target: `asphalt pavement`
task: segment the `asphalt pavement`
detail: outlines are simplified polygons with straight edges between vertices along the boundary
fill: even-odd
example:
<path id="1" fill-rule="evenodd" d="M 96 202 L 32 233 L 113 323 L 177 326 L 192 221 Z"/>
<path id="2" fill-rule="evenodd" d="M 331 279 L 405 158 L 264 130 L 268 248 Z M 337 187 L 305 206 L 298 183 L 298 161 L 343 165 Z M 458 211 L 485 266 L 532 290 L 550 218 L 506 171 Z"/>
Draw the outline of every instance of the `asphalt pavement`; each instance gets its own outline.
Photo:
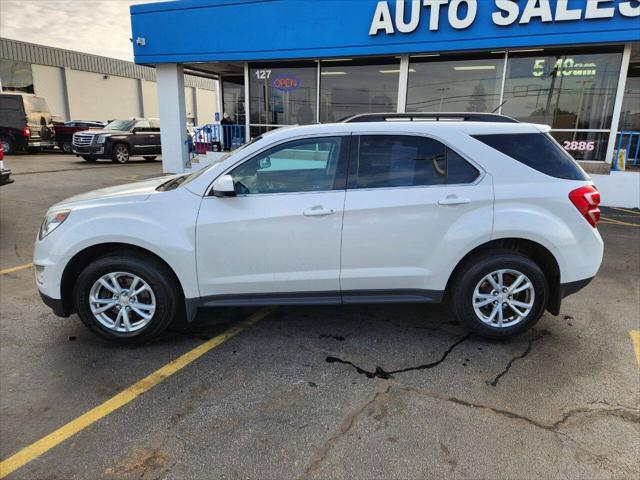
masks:
<path id="1" fill-rule="evenodd" d="M 283 307 L 270 310 L 224 309 L 201 312 L 191 330 L 168 332 L 151 344 L 134 348 L 111 345 L 89 334 L 76 316 L 60 320 L 39 299 L 30 265 L 33 241 L 45 211 L 52 204 L 76 193 L 160 175 L 161 162 L 134 162 L 128 165 L 90 164 L 70 155 L 45 154 L 5 157 L 5 162 L 15 173 L 15 183 L 0 188 L 0 455 L 4 469 L 21 454 L 21 465 L 6 478 L 35 479 L 198 479 L 221 478 L 272 479 L 306 478 L 401 479 L 428 478 L 640 478 L 640 363 L 632 341 L 640 332 L 640 211 L 606 208 L 600 230 L 607 246 L 601 272 L 587 288 L 565 300 L 560 317 L 545 314 L 534 330 L 509 342 L 490 342 L 467 334 L 444 307 L 426 305 L 323 307 Z M 49 435 L 62 427 L 59 437 Z"/>

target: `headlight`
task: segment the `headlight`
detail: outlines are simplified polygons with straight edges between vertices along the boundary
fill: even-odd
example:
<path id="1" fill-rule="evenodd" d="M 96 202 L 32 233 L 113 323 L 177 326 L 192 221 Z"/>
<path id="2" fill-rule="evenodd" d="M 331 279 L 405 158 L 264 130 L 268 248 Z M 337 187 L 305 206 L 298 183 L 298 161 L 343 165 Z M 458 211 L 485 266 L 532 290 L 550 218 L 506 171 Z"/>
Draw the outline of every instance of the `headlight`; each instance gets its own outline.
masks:
<path id="1" fill-rule="evenodd" d="M 104 144 L 106 140 L 107 136 L 108 135 L 102 135 L 98 136 L 96 143 L 99 144 Z"/>
<path id="2" fill-rule="evenodd" d="M 45 217 L 40 229 L 39 234 L 39 239 L 41 240 L 54 230 L 66 220 L 70 213 L 70 210 L 56 210 L 48 212 Z"/>

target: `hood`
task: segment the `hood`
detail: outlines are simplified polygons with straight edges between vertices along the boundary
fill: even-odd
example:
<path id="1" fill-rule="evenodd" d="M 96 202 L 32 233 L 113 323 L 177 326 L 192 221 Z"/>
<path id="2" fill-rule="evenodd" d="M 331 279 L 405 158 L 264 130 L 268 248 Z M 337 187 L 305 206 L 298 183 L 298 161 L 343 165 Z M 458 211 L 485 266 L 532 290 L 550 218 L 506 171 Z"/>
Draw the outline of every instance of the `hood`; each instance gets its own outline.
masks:
<path id="1" fill-rule="evenodd" d="M 142 181 L 113 187 L 104 188 L 73 196 L 62 201 L 53 206 L 52 208 L 68 208 L 113 203 L 129 202 L 138 201 L 144 201 L 152 194 L 157 193 L 156 188 L 179 175 L 158 177 Z"/>
<path id="2" fill-rule="evenodd" d="M 98 135 L 105 135 L 109 134 L 116 135 L 128 134 L 131 133 L 127 131 L 113 130 L 108 130 L 97 128 L 91 128 L 84 130 L 83 130 L 76 133 L 88 133 Z"/>

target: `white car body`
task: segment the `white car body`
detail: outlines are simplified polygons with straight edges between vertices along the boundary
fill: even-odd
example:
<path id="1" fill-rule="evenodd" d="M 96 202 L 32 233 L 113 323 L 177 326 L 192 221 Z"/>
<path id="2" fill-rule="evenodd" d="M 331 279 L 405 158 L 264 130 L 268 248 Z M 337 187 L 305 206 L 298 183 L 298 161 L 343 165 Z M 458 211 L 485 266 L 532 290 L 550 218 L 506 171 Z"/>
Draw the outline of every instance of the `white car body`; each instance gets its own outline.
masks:
<path id="1" fill-rule="evenodd" d="M 190 318 L 199 306 L 260 304 L 343 303 L 389 301 L 441 301 L 456 266 L 473 250 L 497 239 L 522 239 L 540 245 L 553 255 L 559 269 L 558 288 L 595 277 L 603 256 L 603 242 L 596 228 L 592 227 L 568 199 L 569 192 L 592 182 L 554 178 L 520 163 L 471 137 L 484 134 L 549 132 L 549 127 L 520 123 L 450 122 L 394 122 L 325 124 L 281 129 L 271 132 L 174 190 L 161 192 L 155 189 L 169 179 L 164 177 L 75 196 L 51 207 L 51 211 L 71 209 L 68 221 L 35 244 L 34 264 L 38 266 L 38 289 L 59 314 L 69 315 L 68 301 L 63 302 L 65 269 L 77 255 L 99 245 L 132 245 L 155 254 L 175 272 L 185 296 Z M 446 145 L 476 167 L 481 174 L 472 184 L 350 189 L 299 193 L 243 195 L 225 198 L 210 195 L 214 181 L 236 166 L 275 145 L 304 137 L 366 135 L 428 136 Z"/>

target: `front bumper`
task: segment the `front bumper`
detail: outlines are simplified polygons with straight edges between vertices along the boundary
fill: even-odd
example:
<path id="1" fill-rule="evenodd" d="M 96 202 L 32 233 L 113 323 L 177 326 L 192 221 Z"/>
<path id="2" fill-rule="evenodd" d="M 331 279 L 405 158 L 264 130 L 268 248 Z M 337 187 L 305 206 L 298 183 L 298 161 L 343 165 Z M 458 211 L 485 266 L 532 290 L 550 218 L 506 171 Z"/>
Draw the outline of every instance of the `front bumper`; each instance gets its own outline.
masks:
<path id="1" fill-rule="evenodd" d="M 9 184 L 14 182 L 14 180 L 10 178 L 11 174 L 11 170 L 7 169 L 4 169 L 0 171 L 0 186 L 2 185 Z"/>
<path id="2" fill-rule="evenodd" d="M 44 303 L 53 310 L 54 314 L 59 317 L 66 317 L 70 316 L 70 313 L 66 311 L 63 303 L 62 299 L 55 299 L 50 297 L 46 295 L 39 291 L 39 293 Z"/>
<path id="3" fill-rule="evenodd" d="M 72 149 L 74 154 L 81 155 L 90 155 L 98 157 L 105 155 L 105 150 L 103 145 L 95 146 L 79 146 L 73 145 Z"/>

